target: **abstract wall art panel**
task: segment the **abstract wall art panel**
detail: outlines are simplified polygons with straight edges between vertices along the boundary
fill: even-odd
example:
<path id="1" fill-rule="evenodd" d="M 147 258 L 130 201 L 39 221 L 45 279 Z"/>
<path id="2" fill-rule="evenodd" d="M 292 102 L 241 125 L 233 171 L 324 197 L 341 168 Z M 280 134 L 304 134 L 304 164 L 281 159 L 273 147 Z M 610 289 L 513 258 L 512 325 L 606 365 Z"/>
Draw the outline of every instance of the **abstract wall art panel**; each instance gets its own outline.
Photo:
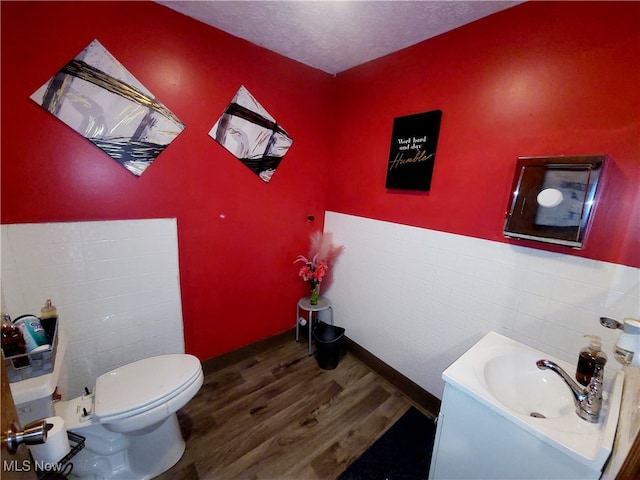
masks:
<path id="1" fill-rule="evenodd" d="M 426 191 L 430 189 L 442 114 L 439 110 L 394 118 L 390 151 L 387 171 L 386 188 L 391 189 L 402 189 Z"/>
<path id="2" fill-rule="evenodd" d="M 58 73 L 35 92 L 30 98 L 98 147 L 136 176 L 140 176 L 155 159 L 185 128 L 183 123 L 161 103 L 95 39 L 78 55 L 63 67 Z"/>
<path id="3" fill-rule="evenodd" d="M 248 91 L 245 87 L 241 86 L 229 105 L 208 134 L 237 158 L 265 182 L 269 182 L 281 161 L 293 142 L 287 133 Z"/>

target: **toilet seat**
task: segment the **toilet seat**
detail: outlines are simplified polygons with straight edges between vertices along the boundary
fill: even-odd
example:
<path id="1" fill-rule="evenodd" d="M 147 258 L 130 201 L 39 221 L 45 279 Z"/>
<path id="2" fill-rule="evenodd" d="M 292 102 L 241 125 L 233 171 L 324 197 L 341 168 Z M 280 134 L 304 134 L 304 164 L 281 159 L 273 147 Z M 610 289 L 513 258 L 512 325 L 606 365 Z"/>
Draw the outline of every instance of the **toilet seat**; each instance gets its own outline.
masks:
<path id="1" fill-rule="evenodd" d="M 98 377 L 94 391 L 94 415 L 102 422 L 114 421 L 148 411 L 168 402 L 173 398 L 186 390 L 201 377 L 201 366 L 199 360 L 192 355 L 180 354 L 171 354 L 147 358 L 117 368 Z"/>

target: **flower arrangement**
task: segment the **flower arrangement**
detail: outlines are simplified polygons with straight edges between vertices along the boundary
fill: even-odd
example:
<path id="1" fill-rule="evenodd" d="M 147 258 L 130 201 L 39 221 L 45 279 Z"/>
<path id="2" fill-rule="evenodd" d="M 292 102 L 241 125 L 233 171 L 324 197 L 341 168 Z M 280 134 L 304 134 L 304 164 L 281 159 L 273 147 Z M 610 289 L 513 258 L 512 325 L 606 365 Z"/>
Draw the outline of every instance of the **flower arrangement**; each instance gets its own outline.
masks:
<path id="1" fill-rule="evenodd" d="M 300 254 L 293 263 L 303 262 L 304 264 L 299 271 L 299 276 L 306 282 L 310 283 L 311 287 L 310 303 L 317 306 L 319 295 L 319 290 L 321 282 L 329 283 L 331 279 L 330 274 L 330 268 L 335 262 L 344 249 L 344 246 L 337 246 L 332 243 L 332 233 L 328 232 L 323 233 L 318 231 L 311 234 L 310 241 L 310 247 L 308 258 Z"/>

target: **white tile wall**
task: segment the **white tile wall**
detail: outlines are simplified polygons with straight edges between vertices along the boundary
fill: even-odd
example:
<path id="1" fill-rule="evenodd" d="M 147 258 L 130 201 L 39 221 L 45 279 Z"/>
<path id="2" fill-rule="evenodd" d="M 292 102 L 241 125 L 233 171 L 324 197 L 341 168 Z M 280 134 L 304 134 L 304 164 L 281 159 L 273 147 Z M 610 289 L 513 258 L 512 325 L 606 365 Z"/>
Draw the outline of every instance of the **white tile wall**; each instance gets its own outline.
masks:
<path id="1" fill-rule="evenodd" d="M 184 344 L 179 275 L 177 230 L 175 219 L 137 220 L 1 225 L 1 273 L 2 311 L 14 317 L 28 313 L 39 315 L 45 300 L 50 298 L 57 307 L 61 328 L 68 334 L 70 342 L 66 359 L 67 371 L 63 372 L 59 388 L 66 399 L 81 394 L 85 386 L 92 388 L 97 376 L 118 366 L 156 354 L 184 352 Z"/>
<path id="2" fill-rule="evenodd" d="M 335 281 L 326 293 L 334 305 L 335 323 L 346 328 L 347 336 L 436 396 L 442 398 L 444 384 L 441 378 L 443 370 L 489 331 L 493 330 L 574 364 L 580 349 L 587 344 L 584 334 L 600 334 L 609 360 L 607 369 L 610 373 L 622 367 L 614 361 L 611 349 L 620 333 L 600 326 L 598 317 L 609 316 L 621 320 L 625 317 L 640 318 L 640 269 L 518 246 L 331 212 L 325 214 L 325 231 L 334 233 L 334 242 L 346 247 L 335 268 Z"/>

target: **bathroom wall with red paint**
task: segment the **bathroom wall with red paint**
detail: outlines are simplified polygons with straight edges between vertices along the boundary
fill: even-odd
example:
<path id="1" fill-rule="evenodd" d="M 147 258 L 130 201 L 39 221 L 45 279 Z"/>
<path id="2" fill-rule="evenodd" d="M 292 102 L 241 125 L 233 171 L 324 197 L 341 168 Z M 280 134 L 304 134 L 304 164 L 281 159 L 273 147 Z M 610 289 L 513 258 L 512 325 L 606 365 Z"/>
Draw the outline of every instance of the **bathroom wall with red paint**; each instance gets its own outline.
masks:
<path id="1" fill-rule="evenodd" d="M 1 203 L 2 223 L 19 223 L 177 217 L 180 269 L 186 350 L 205 359 L 293 327 L 296 301 L 307 291 L 292 262 L 298 254 L 306 253 L 310 231 L 322 228 L 330 146 L 324 130 L 334 120 L 330 106 L 334 77 L 268 51 L 151 2 L 2 2 L 2 168 Z M 186 128 L 140 177 L 136 177 L 28 98 L 32 93 L 91 42 L 95 38 L 185 124 Z M 240 86 L 244 85 L 295 141 L 269 183 L 265 183 L 207 135 Z M 308 214 L 316 216 L 313 224 L 307 221 Z"/>
<path id="2" fill-rule="evenodd" d="M 307 249 L 308 233 L 321 227 L 325 209 L 492 240 L 505 241 L 640 267 L 640 98 L 639 5 L 632 2 L 529 2 L 342 73 L 334 77 L 262 49 L 151 2 L 2 2 L 2 120 L 1 223 L 177 217 L 186 349 L 202 358 L 211 357 L 292 327 L 295 302 L 306 290 L 291 261 Z M 185 130 L 138 179 L 28 99 L 32 93 L 92 40 L 97 39 L 187 125 Z M 504 239 L 501 232 L 516 158 L 520 156 L 605 153 L 611 157 L 606 174 L 606 186 L 586 248 L 580 251 Z M 270 184 L 266 184 L 206 135 L 241 84 L 245 86 L 295 139 Z M 384 189 L 392 123 L 394 117 L 441 108 L 443 116 L 431 190 L 427 193 Z"/>
<path id="3" fill-rule="evenodd" d="M 337 75 L 337 105 L 340 127 L 336 131 L 338 148 L 331 158 L 332 177 L 327 206 L 328 210 L 575 255 L 633 266 L 640 266 L 640 56 L 640 4 L 632 2 L 527 2 L 375 61 Z M 532 242 L 504 239 L 502 232 L 517 157 L 524 156 L 591 154 L 609 154 L 604 189 L 585 248 L 579 251 Z M 393 118 L 438 109 L 443 112 L 431 189 L 425 192 L 384 189 Z"/>

